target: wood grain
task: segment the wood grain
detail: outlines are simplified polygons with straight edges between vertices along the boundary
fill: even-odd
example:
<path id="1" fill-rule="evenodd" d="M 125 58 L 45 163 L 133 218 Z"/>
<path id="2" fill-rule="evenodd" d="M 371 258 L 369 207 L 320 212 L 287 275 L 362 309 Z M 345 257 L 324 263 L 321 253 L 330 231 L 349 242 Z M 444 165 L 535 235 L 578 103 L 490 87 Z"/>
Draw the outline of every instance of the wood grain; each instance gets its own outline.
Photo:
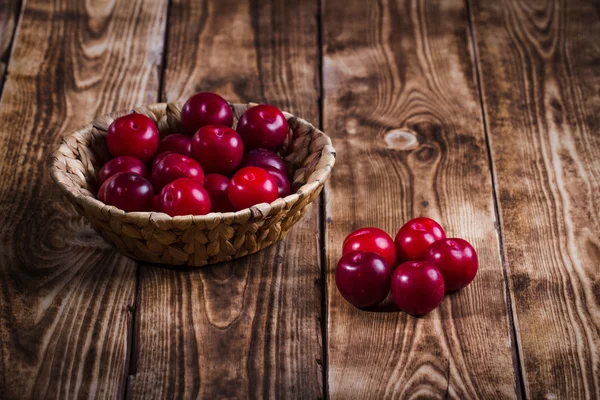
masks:
<path id="1" fill-rule="evenodd" d="M 317 398 L 322 397 L 320 309 L 318 207 L 314 206 L 312 211 L 296 225 L 285 240 L 257 254 L 232 262 L 191 271 L 175 271 L 146 266 L 140 272 L 135 342 L 136 354 L 128 386 L 128 397 L 137 398 Z M 173 1 L 169 17 L 167 65 L 164 75 L 163 97 L 169 100 L 187 97 L 197 91 L 214 91 L 233 101 L 266 101 L 313 122 L 318 123 L 318 55 L 317 2 L 253 1 L 190 1 Z"/>
<path id="2" fill-rule="evenodd" d="M 156 100 L 164 30 L 166 0 L 96 2 L 27 0 L 18 32 L 0 107 L 0 391 L 2 398 L 48 398 L 119 397 L 124 389 L 128 364 L 128 340 L 130 333 L 136 274 L 136 264 L 117 254 L 79 218 L 50 179 L 47 160 L 62 135 L 89 121 L 96 115 Z"/>
<path id="3" fill-rule="evenodd" d="M 469 38 L 466 7 L 463 1 L 395 1 L 367 2 L 353 0 L 340 7 L 334 1 L 326 1 L 324 12 L 324 129 L 333 136 L 338 155 L 336 166 L 326 197 L 326 232 L 328 311 L 328 382 L 331 398 L 516 398 L 507 308 L 495 220 L 492 185 Z M 334 271 L 344 237 L 352 230 L 364 226 L 377 226 L 393 234 L 405 222 L 418 215 L 429 216 L 441 222 L 450 237 L 460 236 L 473 243 L 479 254 L 480 268 L 477 278 L 469 287 L 446 297 L 439 309 L 422 318 L 415 318 L 386 306 L 369 312 L 358 310 L 343 300 L 335 286 Z"/>
<path id="4" fill-rule="evenodd" d="M 472 1 L 472 12 L 487 124 L 495 173 L 510 286 L 510 293 L 513 300 L 526 395 L 531 398 L 600 398 L 600 242 L 600 59 L 600 17 L 598 3 L 586 1 L 511 1 L 496 2 Z"/>
<path id="5" fill-rule="evenodd" d="M 9 57 L 10 50 L 21 5 L 21 0 L 0 0 L 0 93 L 1 93 L 4 80 L 4 75 Z"/>

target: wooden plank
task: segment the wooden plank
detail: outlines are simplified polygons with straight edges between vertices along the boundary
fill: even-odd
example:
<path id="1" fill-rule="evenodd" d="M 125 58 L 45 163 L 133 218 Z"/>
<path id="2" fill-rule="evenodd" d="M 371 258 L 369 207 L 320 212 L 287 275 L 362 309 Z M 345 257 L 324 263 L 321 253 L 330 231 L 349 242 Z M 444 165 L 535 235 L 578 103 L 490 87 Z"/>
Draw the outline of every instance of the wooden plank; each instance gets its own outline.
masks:
<path id="1" fill-rule="evenodd" d="M 509 327 L 490 172 L 470 46 L 467 13 L 462 0 L 368 2 L 353 0 L 340 7 L 333 1 L 326 1 L 324 12 L 324 128 L 333 136 L 338 155 L 336 166 L 326 197 L 326 234 L 328 309 L 328 383 L 331 397 L 343 399 L 359 398 L 512 398 L 516 397 Z M 462 236 L 473 243 L 479 254 L 480 268 L 477 278 L 468 288 L 446 297 L 440 308 L 423 318 L 412 317 L 383 307 L 374 312 L 360 311 L 344 301 L 335 286 L 334 271 L 344 237 L 353 229 L 363 226 L 378 226 L 393 234 L 405 222 L 420 214 L 440 220 L 450 237 Z"/>
<path id="2" fill-rule="evenodd" d="M 96 115 L 156 100 L 165 20 L 166 0 L 133 0 L 98 3 L 60 0 L 54 1 L 32 0 L 27 2 L 18 32 L 0 109 L 0 392 L 3 398 L 42 398 L 119 397 L 124 390 L 128 365 L 128 340 L 130 333 L 137 264 L 114 252 L 74 211 L 50 179 L 47 160 L 59 142 L 60 136 L 91 120 Z"/>
<path id="3" fill-rule="evenodd" d="M 527 398 L 600 398 L 600 150 L 600 63 L 600 20 L 598 3 L 580 0 L 536 2 L 508 0 L 496 2 L 472 1 L 472 12 L 487 124 L 495 173 L 510 287 Z"/>
<path id="4" fill-rule="evenodd" d="M 175 271 L 151 267 L 143 267 L 140 274 L 135 366 L 129 379 L 128 396 L 135 398 L 248 398 L 322 398 L 320 303 L 318 232 L 318 208 L 315 204 L 312 212 L 296 225 L 285 240 L 255 255 L 232 262 L 190 271 Z M 287 2 L 279 0 L 258 2 L 223 0 L 199 1 L 174 1 L 170 11 L 164 91 L 166 99 L 185 98 L 197 91 L 216 91 L 232 101 L 266 101 L 314 122 L 318 123 L 318 71 L 317 2 Z"/>
<path id="5" fill-rule="evenodd" d="M 4 75 L 10 54 L 10 50 L 13 39 L 16 24 L 20 9 L 21 4 L 21 0 L 0 0 L 0 94 L 2 89 L 4 79 Z"/>

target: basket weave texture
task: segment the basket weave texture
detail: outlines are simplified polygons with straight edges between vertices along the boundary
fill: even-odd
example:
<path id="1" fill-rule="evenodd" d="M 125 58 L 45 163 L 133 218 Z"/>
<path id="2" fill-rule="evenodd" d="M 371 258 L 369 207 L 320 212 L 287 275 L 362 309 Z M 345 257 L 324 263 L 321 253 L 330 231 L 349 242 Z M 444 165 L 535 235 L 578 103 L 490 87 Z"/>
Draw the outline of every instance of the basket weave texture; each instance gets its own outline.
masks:
<path id="1" fill-rule="evenodd" d="M 129 110 L 105 115 L 65 137 L 50 160 L 52 177 L 75 209 L 89 220 L 93 228 L 122 253 L 133 259 L 154 263 L 195 266 L 202 266 L 241 257 L 257 252 L 283 238 L 294 224 L 306 213 L 309 206 L 318 196 L 330 174 L 335 162 L 335 151 L 328 136 L 306 121 L 284 112 L 290 129 L 280 152 L 293 176 L 292 185 L 295 193 L 268 204 L 264 203 L 237 212 L 223 213 L 212 213 L 202 216 L 185 216 L 171 217 L 163 213 L 153 212 L 125 212 L 113 206 L 107 205 L 96 199 L 97 186 L 97 174 L 100 168 L 110 157 L 104 140 L 108 127 L 116 118 L 134 112 L 146 115 L 156 123 L 162 138 L 168 134 L 181 132 L 180 119 L 181 103 L 158 103 Z M 234 114 L 234 128 L 244 111 L 257 104 L 231 104 Z"/>

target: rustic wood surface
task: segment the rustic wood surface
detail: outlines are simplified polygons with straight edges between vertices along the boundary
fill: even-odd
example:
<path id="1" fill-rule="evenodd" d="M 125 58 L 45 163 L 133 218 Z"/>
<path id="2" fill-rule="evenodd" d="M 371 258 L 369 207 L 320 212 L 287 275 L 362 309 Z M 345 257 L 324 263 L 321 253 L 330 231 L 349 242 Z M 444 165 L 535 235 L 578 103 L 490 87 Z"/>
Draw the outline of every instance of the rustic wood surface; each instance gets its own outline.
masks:
<path id="1" fill-rule="evenodd" d="M 316 398 L 322 396 L 321 348 L 318 225 L 318 206 L 313 206 L 312 211 L 293 229 L 285 240 L 255 255 L 236 261 L 188 272 L 145 266 L 141 268 L 139 281 L 133 368 L 130 372 L 128 397 L 137 398 L 223 398 Z M 163 89 L 163 98 L 169 101 L 187 97 L 198 91 L 216 91 L 232 101 L 268 102 L 318 124 L 318 65 L 317 4 L 292 5 L 280 0 L 261 3 L 217 0 L 199 2 L 190 0 L 174 3 L 170 11 Z"/>
<path id="2" fill-rule="evenodd" d="M 418 394 L 430 398 L 509 398 L 515 395 L 509 327 L 495 219 L 491 180 L 474 70 L 471 61 L 466 9 L 463 1 L 426 1 L 370 3 L 356 0 L 348 2 L 342 11 L 335 2 L 327 2 L 324 11 L 324 80 L 325 86 L 324 131 L 332 135 L 339 155 L 327 198 L 328 377 L 331 398 L 406 397 Z M 394 235 L 397 228 L 410 219 L 418 215 L 430 216 L 445 226 L 449 237 L 463 236 L 477 247 L 481 266 L 477 279 L 466 289 L 446 297 L 438 310 L 418 319 L 396 312 L 364 312 L 353 307 L 342 298 L 335 285 L 334 272 L 344 238 L 352 229 L 364 226 L 378 226 Z"/>
<path id="3" fill-rule="evenodd" d="M 128 340 L 131 328 L 131 310 L 136 282 L 136 263 L 114 252 L 72 209 L 49 178 L 47 159 L 58 143 L 61 134 L 88 122 L 97 114 L 156 100 L 166 1 L 119 1 L 102 8 L 85 7 L 79 1 L 55 1 L 27 1 L 17 35 L 0 106 L 0 345 L 1 363 L 0 398 L 47 398 L 118 397 L 123 393 L 128 369 Z"/>
<path id="4" fill-rule="evenodd" d="M 600 23 L 599 4 L 586 1 L 553 1 L 533 3 L 522 0 L 497 2 L 473 1 L 472 9 L 486 119 L 493 159 L 511 296 L 513 300 L 526 397 L 535 398 L 600 398 L 600 203 L 600 41 Z"/>
<path id="5" fill-rule="evenodd" d="M 378 2 L 319 0 L 288 2 L 281 0 L 115 0 L 102 2 L 67 0 L 0 0 L 0 398 L 412 398 L 600 398 L 600 119 L 600 9 L 597 1 L 571 0 L 383 0 Z M 317 204 L 283 241 L 255 255 L 233 262 L 192 271 L 139 264 L 115 253 L 68 205 L 50 180 L 46 160 L 62 135 L 107 111 L 163 100 L 182 99 L 199 90 L 213 90 L 233 101 L 267 101 L 322 126 L 333 138 L 339 156 L 321 208 Z M 424 318 L 411 318 L 388 304 L 363 312 L 342 301 L 332 276 L 344 235 L 361 226 L 376 225 L 393 234 L 400 225 L 417 214 L 437 218 L 452 236 L 463 236 L 474 244 L 480 255 L 480 272 L 471 287 L 446 297 L 440 308 Z"/>

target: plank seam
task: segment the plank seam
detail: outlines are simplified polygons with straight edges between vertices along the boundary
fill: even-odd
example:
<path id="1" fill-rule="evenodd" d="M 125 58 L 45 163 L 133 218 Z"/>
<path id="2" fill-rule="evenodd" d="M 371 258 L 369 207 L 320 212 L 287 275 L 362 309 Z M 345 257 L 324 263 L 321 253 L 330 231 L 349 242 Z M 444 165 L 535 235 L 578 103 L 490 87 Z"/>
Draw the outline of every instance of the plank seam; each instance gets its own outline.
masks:
<path id="1" fill-rule="evenodd" d="M 13 51 L 16 40 L 18 30 L 21 25 L 21 22 L 25 5 L 25 0 L 17 0 L 17 6 L 18 12 L 12 34 L 9 46 L 6 53 L 7 55 L 5 59 L 0 59 L 0 61 L 5 62 L 6 66 L 5 69 L 0 78 L 0 103 L 2 100 L 3 90 L 8 74 L 9 66 Z"/>
<path id="2" fill-rule="evenodd" d="M 133 305 L 130 309 L 131 315 L 131 325 L 128 338 L 127 351 L 127 359 L 126 364 L 128 369 L 125 378 L 125 387 L 121 389 L 123 394 L 122 398 L 128 400 L 128 382 L 130 377 L 136 375 L 137 371 L 138 346 L 137 343 L 139 323 L 139 293 L 141 270 L 144 266 L 136 262 L 136 278 L 133 299 Z M 169 18 L 172 4 L 172 0 L 167 0 L 166 5 L 166 10 L 163 37 L 163 41 L 159 79 L 158 94 L 159 101 L 164 101 L 164 84 L 166 72 L 169 24 Z"/>
<path id="3" fill-rule="evenodd" d="M 471 5 L 471 0 L 465 0 L 469 32 L 469 39 L 473 53 L 473 63 L 480 106 L 488 159 L 492 183 L 492 189 L 496 227 L 499 243 L 499 251 L 501 260 L 503 280 L 505 288 L 507 309 L 509 320 L 511 345 L 513 364 L 513 368 L 517 398 L 527 399 L 524 383 L 523 369 L 520 354 L 520 346 L 518 339 L 508 279 L 506 255 L 504 249 L 504 241 L 502 231 L 501 215 L 499 207 L 496 185 L 496 177 L 491 149 L 489 129 L 483 95 L 483 90 L 479 68 L 479 57 L 476 44 L 472 10 Z"/>
<path id="4" fill-rule="evenodd" d="M 7 78 L 9 66 L 17 36 L 17 32 L 21 24 L 23 12 L 25 5 L 24 1 L 19 0 L 17 7 L 18 11 L 9 46 L 7 50 L 5 58 L 0 58 L 0 62 L 5 62 L 5 69 L 0 77 L 0 104 L 2 104 L 3 91 L 5 82 Z M 4 345 L 3 340 L 4 334 L 3 327 L 0 323 L 0 360 L 4 360 L 5 355 L 3 351 Z M 1 376 L 0 387 L 6 388 L 6 367 L 0 367 Z"/>
<path id="5" fill-rule="evenodd" d="M 326 204 L 325 187 L 319 197 L 319 219 L 318 223 L 319 231 L 319 241 L 321 298 L 321 324 L 322 346 L 322 358 L 321 363 L 322 377 L 323 399 L 329 399 L 328 376 L 328 335 L 327 306 L 328 302 L 327 277 L 326 270 L 327 266 L 326 247 L 325 243 L 326 237 L 325 231 L 326 227 Z M 324 62 L 323 41 L 323 0 L 317 0 L 317 26 L 318 60 L 319 94 L 318 102 L 319 122 L 319 129 L 324 132 L 324 75 L 323 66 Z"/>
<path id="6" fill-rule="evenodd" d="M 169 29 L 170 11 L 171 13 L 172 0 L 167 0 L 167 3 L 165 19 L 165 24 L 163 36 L 163 50 L 161 60 L 161 73 L 159 79 L 159 89 L 158 96 L 160 102 L 167 102 L 166 93 L 164 93 L 164 85 L 166 78 L 167 62 L 168 62 L 167 58 L 169 39 L 169 34 L 168 36 Z"/>
<path id="7" fill-rule="evenodd" d="M 132 305 L 127 309 L 131 314 L 131 323 L 128 336 L 126 360 L 127 370 L 124 381 L 124 386 L 121 390 L 122 396 L 123 399 L 127 399 L 129 377 L 136 374 L 137 366 L 137 355 L 136 351 L 137 347 L 137 330 L 138 324 L 136 320 L 140 317 L 137 311 L 139 307 L 139 286 L 141 266 L 136 263 L 136 278 Z"/>

